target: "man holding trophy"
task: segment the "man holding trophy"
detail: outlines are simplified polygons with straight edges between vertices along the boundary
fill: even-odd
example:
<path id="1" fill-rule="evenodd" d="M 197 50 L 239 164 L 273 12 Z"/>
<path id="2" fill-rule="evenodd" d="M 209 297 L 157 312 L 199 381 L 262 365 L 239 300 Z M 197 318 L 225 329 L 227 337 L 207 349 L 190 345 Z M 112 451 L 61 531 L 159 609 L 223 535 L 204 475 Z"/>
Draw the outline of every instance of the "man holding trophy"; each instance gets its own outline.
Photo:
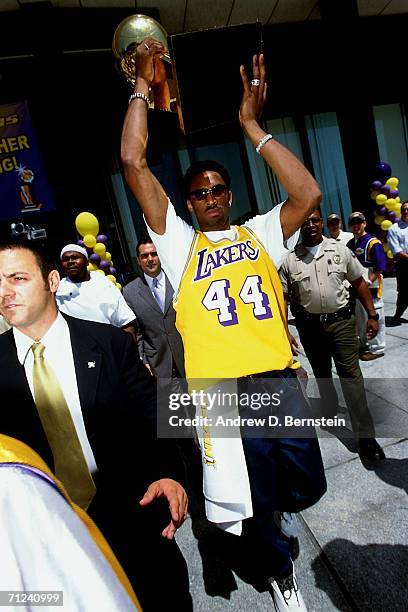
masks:
<path id="1" fill-rule="evenodd" d="M 298 382 L 288 336 L 281 284 L 276 271 L 285 256 L 296 245 L 299 227 L 320 202 L 321 194 L 316 181 L 293 154 L 263 130 L 259 122 L 266 96 L 266 74 L 263 55 L 254 55 L 252 62 L 252 81 L 242 65 L 240 69 L 243 91 L 239 114 L 241 127 L 257 151 L 271 168 L 288 194 L 287 200 L 264 215 L 258 215 L 241 226 L 230 226 L 230 210 L 233 205 L 229 174 L 223 166 L 214 161 L 197 162 L 190 167 L 183 180 L 188 210 L 195 215 L 201 231 L 196 231 L 178 216 L 159 182 L 149 169 L 146 159 L 149 91 L 152 84 L 160 85 L 157 67 L 166 50 L 161 43 L 148 36 L 137 48 L 135 55 L 136 77 L 122 134 L 122 159 L 127 182 L 143 211 L 148 228 L 175 293 L 176 325 L 182 337 L 185 351 L 185 366 L 188 380 L 236 381 L 238 387 L 280 394 L 280 405 L 277 410 L 270 408 L 270 415 L 308 415 L 308 408 Z M 231 440 L 220 438 L 214 446 L 213 465 L 206 461 L 203 444 L 204 476 L 207 517 L 227 531 L 250 539 L 262 579 L 270 590 L 276 611 L 306 611 L 294 573 L 289 532 L 283 526 L 282 518 L 311 506 L 325 493 L 326 485 L 319 447 L 313 428 L 308 427 L 303 436 L 291 437 L 287 432 L 280 436 L 264 432 L 255 437 L 242 435 L 231 447 L 236 454 L 232 456 L 228 451 Z M 212 498 L 208 491 L 217 489 L 220 493 L 219 499 Z M 239 415 L 246 413 L 239 405 Z"/>

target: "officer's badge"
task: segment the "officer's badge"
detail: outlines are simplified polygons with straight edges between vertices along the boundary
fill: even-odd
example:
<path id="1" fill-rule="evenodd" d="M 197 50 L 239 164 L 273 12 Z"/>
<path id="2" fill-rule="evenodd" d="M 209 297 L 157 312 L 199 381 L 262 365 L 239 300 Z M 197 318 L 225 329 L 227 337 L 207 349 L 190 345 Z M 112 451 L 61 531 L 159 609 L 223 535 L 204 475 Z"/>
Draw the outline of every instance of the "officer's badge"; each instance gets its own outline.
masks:
<path id="1" fill-rule="evenodd" d="M 334 263 L 336 264 L 340 264 L 341 260 L 341 258 L 339 254 L 334 254 L 333 259 Z"/>

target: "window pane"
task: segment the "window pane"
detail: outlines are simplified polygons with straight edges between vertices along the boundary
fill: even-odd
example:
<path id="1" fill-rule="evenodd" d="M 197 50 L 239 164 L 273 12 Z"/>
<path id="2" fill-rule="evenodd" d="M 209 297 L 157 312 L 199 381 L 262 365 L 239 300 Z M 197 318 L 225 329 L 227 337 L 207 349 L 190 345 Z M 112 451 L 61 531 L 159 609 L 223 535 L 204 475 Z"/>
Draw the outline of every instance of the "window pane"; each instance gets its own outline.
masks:
<path id="1" fill-rule="evenodd" d="M 308 137 L 316 180 L 320 185 L 323 195 L 321 210 L 325 220 L 330 213 L 337 213 L 342 219 L 343 227 L 347 229 L 348 219 L 351 209 L 351 205 L 341 140 L 335 112 L 329 112 L 320 114 L 309 115 L 305 117 Z"/>
<path id="2" fill-rule="evenodd" d="M 408 198 L 408 181 L 407 130 L 406 119 L 399 104 L 390 104 L 373 107 L 377 138 L 381 161 L 387 162 L 391 166 L 393 176 L 397 177 L 400 182 L 398 187 L 402 202 Z"/>
<path id="3" fill-rule="evenodd" d="M 294 121 L 292 117 L 286 117 L 267 121 L 267 130 L 277 138 L 277 140 L 285 146 L 303 162 L 304 161 L 300 139 L 299 135 L 295 127 Z M 287 198 L 287 194 L 283 187 L 278 182 L 272 171 L 268 167 L 268 171 L 273 185 L 273 189 L 277 197 L 277 202 L 283 201 Z"/>

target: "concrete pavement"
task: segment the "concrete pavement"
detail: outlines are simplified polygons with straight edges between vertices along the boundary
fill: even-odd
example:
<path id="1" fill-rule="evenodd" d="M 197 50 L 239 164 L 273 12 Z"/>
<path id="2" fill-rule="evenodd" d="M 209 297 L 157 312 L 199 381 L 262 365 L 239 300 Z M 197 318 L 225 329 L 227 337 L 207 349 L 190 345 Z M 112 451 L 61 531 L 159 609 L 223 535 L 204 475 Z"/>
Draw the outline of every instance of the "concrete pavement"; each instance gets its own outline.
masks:
<path id="1" fill-rule="evenodd" d="M 351 439 L 341 441 L 328 433 L 320 439 L 329 491 L 317 505 L 300 515 L 299 551 L 295 566 L 300 587 L 309 611 L 329 612 L 333 610 L 372 612 L 405 612 L 408 607 L 408 383 L 407 375 L 408 316 L 406 312 L 407 322 L 399 327 L 387 328 L 387 344 L 385 357 L 371 362 L 360 362 L 364 376 L 369 404 L 374 413 L 387 459 L 374 470 L 367 470 L 361 463 Z M 176 536 L 188 562 L 194 608 L 197 612 L 258 611 L 274 610 L 269 593 L 258 591 L 251 583 L 250 569 L 253 561 L 240 547 L 239 538 L 222 533 L 199 516 L 189 518 Z M 386 316 L 393 315 L 396 300 L 395 279 L 385 279 L 384 297 Z M 309 365 L 302 353 L 299 359 L 309 374 L 308 395 L 314 399 L 318 396 Z"/>

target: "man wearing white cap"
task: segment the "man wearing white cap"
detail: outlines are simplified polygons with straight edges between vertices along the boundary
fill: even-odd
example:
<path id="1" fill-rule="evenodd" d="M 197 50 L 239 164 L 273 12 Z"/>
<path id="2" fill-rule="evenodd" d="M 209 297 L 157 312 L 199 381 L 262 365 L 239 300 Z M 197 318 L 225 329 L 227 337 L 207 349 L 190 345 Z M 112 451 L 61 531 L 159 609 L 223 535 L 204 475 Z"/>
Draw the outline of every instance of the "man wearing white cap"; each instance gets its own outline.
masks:
<path id="1" fill-rule="evenodd" d="M 136 317 L 127 304 L 121 293 L 113 283 L 100 273 L 90 273 L 87 268 L 88 262 L 88 254 L 85 248 L 75 244 L 67 244 L 62 250 L 60 256 L 62 270 L 67 276 L 61 280 L 56 296 L 58 306 L 60 311 L 77 318 L 114 325 L 134 334 L 133 322 Z"/>

